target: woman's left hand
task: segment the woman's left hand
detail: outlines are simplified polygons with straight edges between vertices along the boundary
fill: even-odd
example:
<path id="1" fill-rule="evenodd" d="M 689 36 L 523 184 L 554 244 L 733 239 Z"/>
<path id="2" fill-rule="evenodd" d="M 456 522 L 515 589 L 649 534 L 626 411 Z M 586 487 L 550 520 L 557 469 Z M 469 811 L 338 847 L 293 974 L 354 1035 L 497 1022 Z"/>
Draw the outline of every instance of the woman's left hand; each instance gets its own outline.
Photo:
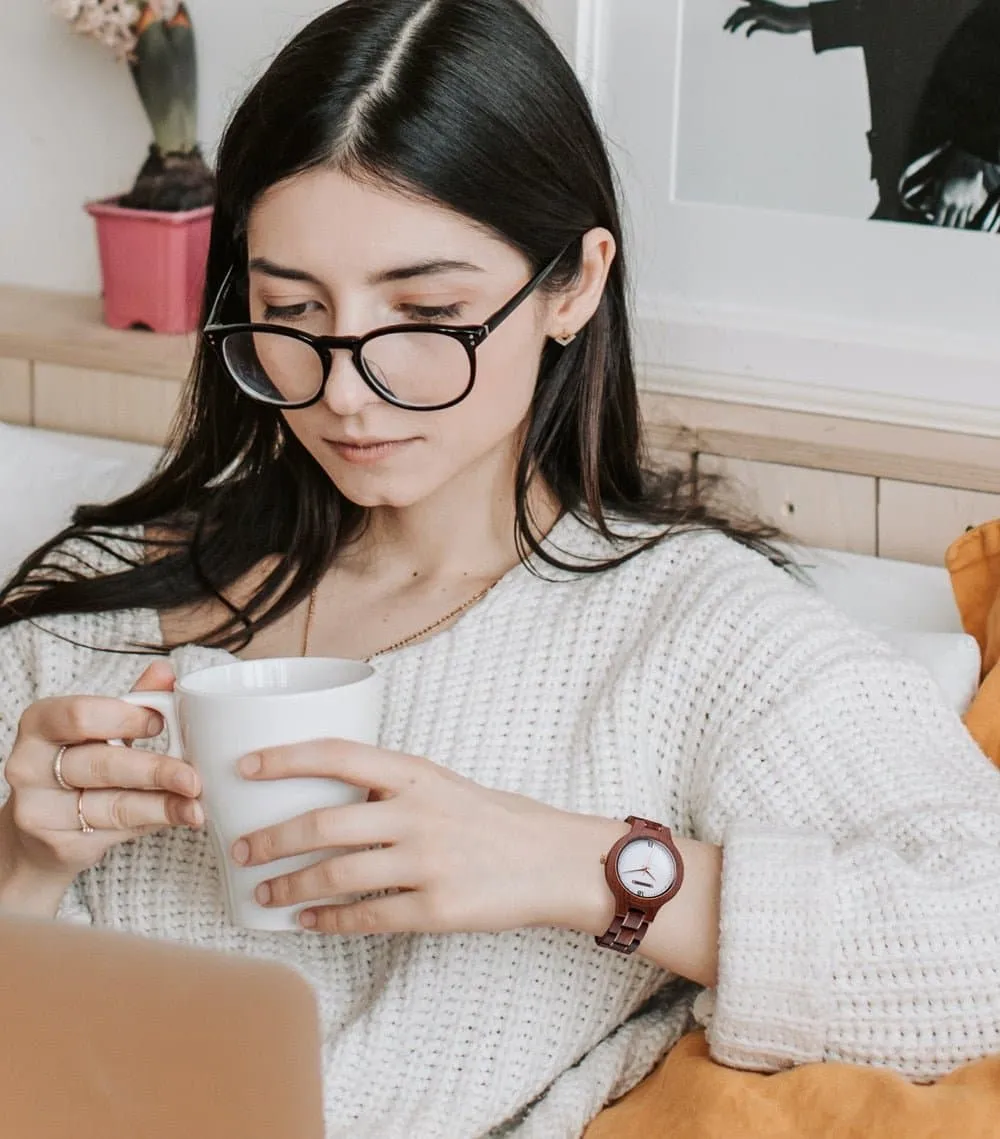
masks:
<path id="1" fill-rule="evenodd" d="M 342 895 L 388 894 L 335 905 L 317 905 L 299 915 L 303 926 L 325 933 L 496 932 L 541 924 L 591 930 L 607 922 L 611 899 L 599 860 L 628 826 L 612 820 L 566 812 L 516 794 L 489 789 L 425 759 L 347 741 L 321 740 L 257 752 L 240 761 L 241 774 L 256 781 L 301 777 L 333 778 L 370 790 L 368 801 L 318 810 L 245 836 L 233 847 L 233 859 L 244 865 L 262 865 L 284 857 L 333 848 L 348 848 L 305 869 L 269 880 L 257 890 L 259 903 L 280 906 L 316 902 Z"/>

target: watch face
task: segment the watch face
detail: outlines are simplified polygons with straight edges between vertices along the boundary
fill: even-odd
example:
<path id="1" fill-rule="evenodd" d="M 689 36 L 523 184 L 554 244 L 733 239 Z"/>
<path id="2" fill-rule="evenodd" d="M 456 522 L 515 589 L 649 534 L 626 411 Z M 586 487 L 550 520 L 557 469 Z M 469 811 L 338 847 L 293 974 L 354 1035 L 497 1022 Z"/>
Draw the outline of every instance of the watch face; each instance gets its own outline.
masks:
<path id="1" fill-rule="evenodd" d="M 672 853 L 666 845 L 651 838 L 640 838 L 627 843 L 619 853 L 616 866 L 619 878 L 625 888 L 638 897 L 652 899 L 662 896 L 673 886 L 677 876 L 677 865 Z"/>

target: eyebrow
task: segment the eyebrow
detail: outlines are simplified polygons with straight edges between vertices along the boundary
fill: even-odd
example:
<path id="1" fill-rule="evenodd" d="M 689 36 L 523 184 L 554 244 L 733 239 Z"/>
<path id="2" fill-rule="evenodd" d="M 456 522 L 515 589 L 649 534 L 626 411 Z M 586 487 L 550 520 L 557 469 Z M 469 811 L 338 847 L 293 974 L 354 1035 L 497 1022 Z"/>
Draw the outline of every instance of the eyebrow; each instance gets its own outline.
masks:
<path id="1" fill-rule="evenodd" d="M 467 261 L 443 259 L 434 259 L 381 271 L 368 277 L 366 282 L 372 286 L 453 272 L 484 272 L 483 268 Z M 250 260 L 249 269 L 269 276 L 285 280 L 309 283 L 322 288 L 324 283 L 313 275 L 303 270 L 277 264 L 266 258 L 260 257 Z"/>

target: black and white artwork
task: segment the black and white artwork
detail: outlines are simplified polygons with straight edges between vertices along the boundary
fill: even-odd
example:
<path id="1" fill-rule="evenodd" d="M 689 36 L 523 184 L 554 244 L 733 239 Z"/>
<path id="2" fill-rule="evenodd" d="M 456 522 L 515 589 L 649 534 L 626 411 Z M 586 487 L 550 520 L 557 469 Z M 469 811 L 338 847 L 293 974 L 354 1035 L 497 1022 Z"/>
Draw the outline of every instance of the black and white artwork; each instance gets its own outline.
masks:
<path id="1" fill-rule="evenodd" d="M 676 201 L 787 210 L 1000 233 L 1000 0 L 826 0 L 801 6 L 764 0 L 687 0 L 683 9 L 675 148 L 675 197 Z"/>

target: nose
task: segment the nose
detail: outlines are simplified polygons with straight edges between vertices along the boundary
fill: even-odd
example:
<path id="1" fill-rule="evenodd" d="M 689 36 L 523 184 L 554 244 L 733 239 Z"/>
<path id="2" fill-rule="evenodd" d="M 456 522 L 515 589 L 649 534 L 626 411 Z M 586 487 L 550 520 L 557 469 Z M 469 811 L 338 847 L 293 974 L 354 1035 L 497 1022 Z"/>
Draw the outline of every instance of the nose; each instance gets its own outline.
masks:
<path id="1" fill-rule="evenodd" d="M 379 398 L 370 388 L 355 366 L 351 351 L 347 349 L 333 349 L 331 367 L 324 393 L 324 401 L 334 414 L 346 418 L 356 414 L 366 406 L 379 402 Z"/>

